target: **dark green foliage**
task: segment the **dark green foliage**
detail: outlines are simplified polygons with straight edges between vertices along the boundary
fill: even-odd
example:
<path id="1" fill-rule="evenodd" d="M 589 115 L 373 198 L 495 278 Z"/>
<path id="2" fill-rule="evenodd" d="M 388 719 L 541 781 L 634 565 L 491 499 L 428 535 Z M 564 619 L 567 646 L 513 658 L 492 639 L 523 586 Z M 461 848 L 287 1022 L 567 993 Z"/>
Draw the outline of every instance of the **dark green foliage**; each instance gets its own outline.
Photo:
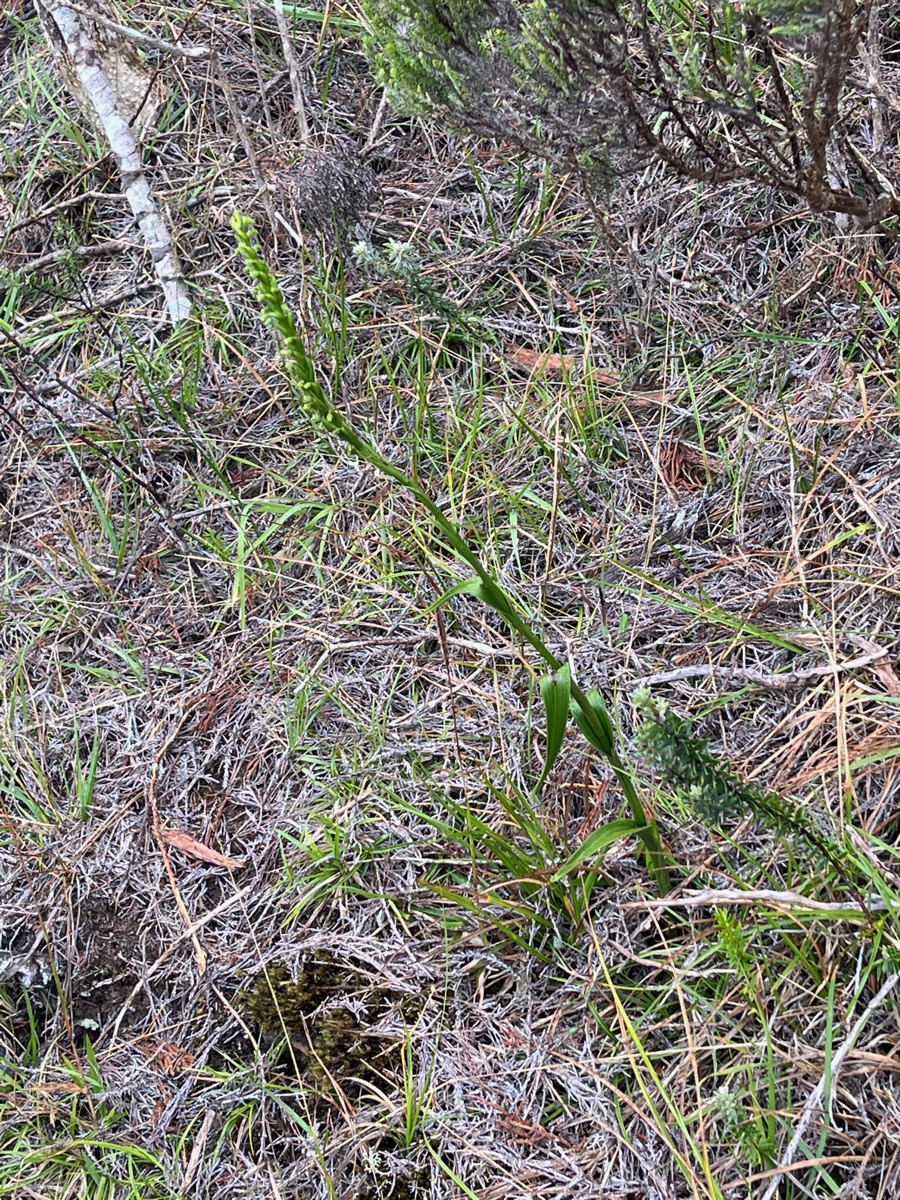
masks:
<path id="1" fill-rule="evenodd" d="M 453 107 L 468 97 L 489 60 L 486 40 L 493 21 L 491 6 L 478 0 L 443 0 L 421 3 L 416 0 L 391 0 L 387 3 L 375 3 L 365 0 L 364 7 L 372 31 L 367 46 L 377 54 L 378 76 L 397 104 L 410 113 L 443 105 Z"/>
<path id="2" fill-rule="evenodd" d="M 750 814 L 759 822 L 781 836 L 799 838 L 833 864 L 837 865 L 838 848 L 831 838 L 817 827 L 807 814 L 775 793 L 764 790 L 745 780 L 726 759 L 712 750 L 708 741 L 695 735 L 690 720 L 679 717 L 667 703 L 652 696 L 647 689 L 639 689 L 632 698 L 643 719 L 638 735 L 642 749 L 663 780 L 665 786 L 689 804 L 706 824 L 715 825 Z"/>
<path id="3" fill-rule="evenodd" d="M 691 722 L 678 716 L 669 705 L 642 689 L 634 694 L 634 702 L 644 719 L 639 730 L 639 738 L 642 748 L 668 788 L 690 804 L 706 822 L 716 825 L 729 818 L 737 818 L 758 810 L 766 797 L 761 790 L 743 780 L 729 763 L 711 749 L 708 741 L 693 734 Z"/>
<path id="4" fill-rule="evenodd" d="M 684 0 L 464 0 L 362 0 L 369 26 L 367 49 L 376 74 L 401 112 L 440 114 L 460 131 L 497 137 L 577 172 L 593 190 L 656 156 L 678 174 L 713 183 L 744 179 L 798 196 L 814 210 L 848 213 L 869 225 L 900 214 L 900 200 L 870 154 L 869 134 L 859 138 L 860 122 L 869 119 L 847 79 L 861 42 L 878 36 L 870 24 L 871 0 L 715 0 L 705 3 Z"/>
<path id="5" fill-rule="evenodd" d="M 611 97 L 583 87 L 575 47 L 566 44 L 573 33 L 591 31 L 591 41 L 602 54 L 621 55 L 611 36 L 618 25 L 612 4 L 572 2 L 564 13 L 558 4 L 537 3 L 516 4 L 493 0 L 363 0 L 371 32 L 366 44 L 374 70 L 400 112 L 442 114 L 460 129 L 511 139 L 526 149 L 561 162 L 602 186 L 609 180 L 607 147 L 614 130 L 602 128 Z"/>

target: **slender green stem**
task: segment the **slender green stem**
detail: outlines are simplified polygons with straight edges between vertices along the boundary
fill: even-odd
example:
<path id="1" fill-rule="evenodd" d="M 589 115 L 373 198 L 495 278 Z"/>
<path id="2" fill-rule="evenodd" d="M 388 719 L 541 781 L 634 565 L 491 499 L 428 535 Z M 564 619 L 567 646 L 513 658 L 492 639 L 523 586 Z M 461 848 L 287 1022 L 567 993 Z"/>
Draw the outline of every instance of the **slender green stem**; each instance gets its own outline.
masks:
<path id="1" fill-rule="evenodd" d="M 415 481 L 394 465 L 387 462 L 371 444 L 359 438 L 356 449 L 359 454 L 383 473 L 410 491 L 429 513 L 446 541 L 477 575 L 485 590 L 485 598 L 510 627 L 532 646 L 551 670 L 557 670 L 563 665 L 525 619 L 515 611 L 512 599 L 488 571 L 452 521 L 441 508 Z M 655 821 L 650 819 L 637 791 L 631 774 L 613 747 L 607 754 L 607 759 L 622 789 L 634 818 L 643 828 L 641 835 L 649 869 L 662 895 L 671 889 L 664 853 Z M 598 738 L 604 733 L 587 695 L 573 679 L 570 694 L 589 722 L 595 722 Z"/>

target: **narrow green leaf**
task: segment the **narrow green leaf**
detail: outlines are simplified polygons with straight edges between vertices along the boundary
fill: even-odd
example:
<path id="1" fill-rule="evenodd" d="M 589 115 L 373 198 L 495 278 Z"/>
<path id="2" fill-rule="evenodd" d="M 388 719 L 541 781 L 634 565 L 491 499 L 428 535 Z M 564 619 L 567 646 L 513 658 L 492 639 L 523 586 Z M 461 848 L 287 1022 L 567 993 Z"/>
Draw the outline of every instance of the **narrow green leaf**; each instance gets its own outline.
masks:
<path id="1" fill-rule="evenodd" d="M 551 878 L 550 882 L 555 883 L 560 881 L 588 859 L 602 856 L 605 851 L 615 842 L 631 835 L 640 835 L 647 827 L 632 819 L 615 819 L 591 833 L 558 869 Z"/>
<path id="2" fill-rule="evenodd" d="M 546 719 L 546 751 L 543 769 L 534 791 L 539 793 L 556 761 L 562 746 L 568 721 L 571 691 L 571 671 L 569 665 L 565 664 L 556 670 L 543 676 L 540 681 L 540 687 L 543 700 Z"/>
<path id="3" fill-rule="evenodd" d="M 483 588 L 481 581 L 473 577 L 464 580 L 445 591 L 442 595 L 430 604 L 421 615 L 426 616 L 430 615 L 455 596 L 460 595 L 471 595 L 483 600 L 482 592 Z"/>
<path id="4" fill-rule="evenodd" d="M 457 595 L 471 595 L 496 611 L 505 619 L 515 616 L 510 600 L 499 585 L 490 584 L 476 577 L 471 577 L 458 583 L 446 591 L 425 610 L 423 615 L 429 615 L 447 601 Z"/>
<path id="5" fill-rule="evenodd" d="M 472 590 L 472 594 L 476 596 L 484 603 L 495 610 L 500 615 L 505 617 L 513 612 L 508 595 L 498 586 L 493 583 L 489 584 L 483 581 L 477 580 L 476 585 Z"/>
<path id="6" fill-rule="evenodd" d="M 460 890 L 448 888 L 427 880 L 422 880 L 423 886 L 432 892 L 469 912 L 481 921 L 491 925 L 520 948 L 544 962 L 550 961 L 548 956 L 542 952 L 513 930 L 510 925 L 492 914 L 484 904 L 480 904 Z M 537 913 L 509 903 L 504 904 L 493 894 L 490 898 L 490 903 L 512 909 L 514 913 L 520 913 L 539 926 L 550 928 L 550 922 L 545 918 L 540 917 Z"/>
<path id="7" fill-rule="evenodd" d="M 504 787 L 498 787 L 488 781 L 487 786 L 490 793 L 497 801 L 515 825 L 528 839 L 533 850 L 542 857 L 541 869 L 545 868 L 555 859 L 557 844 L 544 827 L 534 806 L 532 797 L 522 794 L 511 780 L 507 779 Z"/>

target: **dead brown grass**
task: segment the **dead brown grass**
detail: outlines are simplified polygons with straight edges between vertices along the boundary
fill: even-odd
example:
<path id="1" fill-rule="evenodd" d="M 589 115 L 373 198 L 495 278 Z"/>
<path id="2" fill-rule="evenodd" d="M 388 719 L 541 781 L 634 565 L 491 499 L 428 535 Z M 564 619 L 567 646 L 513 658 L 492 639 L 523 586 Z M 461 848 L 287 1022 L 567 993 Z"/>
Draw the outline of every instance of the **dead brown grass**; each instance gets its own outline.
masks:
<path id="1" fill-rule="evenodd" d="M 428 885 L 478 892 L 469 854 L 425 823 L 445 795 L 481 806 L 488 782 L 530 780 L 540 742 L 530 734 L 534 697 L 517 648 L 476 604 L 459 600 L 438 627 L 425 611 L 449 580 L 441 552 L 410 502 L 314 440 L 299 423 L 235 261 L 226 219 L 235 206 L 254 212 L 328 379 L 387 451 L 417 471 L 480 538 L 488 561 L 543 615 L 546 636 L 611 697 L 630 738 L 629 689 L 647 678 L 751 777 L 794 796 L 830 828 L 849 828 L 892 904 L 897 817 L 898 472 L 896 247 L 887 233 L 845 234 L 769 195 L 729 187 L 711 196 L 653 170 L 621 187 L 600 222 L 570 186 L 490 145 L 470 147 L 383 111 L 340 8 L 330 28 L 301 21 L 296 41 L 314 147 L 298 145 L 289 82 L 272 13 L 212 2 L 192 14 L 190 33 L 215 48 L 218 62 L 163 62 L 172 106 L 148 152 L 204 317 L 196 341 L 168 345 L 150 275 L 138 249 L 65 258 L 66 250 L 129 237 L 127 221 L 98 149 L 67 108 L 27 18 L 3 51 L 15 218 L 4 252 L 6 306 L 15 338 L 2 362 L 4 563 L 0 1023 L 8 1092 L 0 1120 L 8 1160 L 0 1195 L 83 1196 L 617 1198 L 762 1195 L 835 1049 L 892 969 L 892 915 L 840 922 L 745 905 L 733 940 L 708 906 L 672 916 L 625 906 L 647 892 L 628 846 L 611 853 L 585 929 L 551 913 L 545 962 L 500 937 L 493 919 L 539 941 L 527 917 L 486 903 L 482 920 Z M 886 1197 L 896 1193 L 898 1105 L 895 1004 L 885 996 L 814 1121 L 782 1193 Z M 660 792 L 660 820 L 687 887 L 782 887 L 837 902 L 846 893 L 764 830 L 738 826 L 723 840 Z M 266 967 L 299 979 L 324 960 L 336 964 L 335 992 L 299 1005 L 313 1039 L 296 1045 L 258 1027 L 237 998 Z M 546 819 L 572 845 L 621 806 L 613 785 L 572 740 L 545 795 Z M 347 249 L 356 240 L 412 242 L 423 282 L 361 266 Z M 136 5 L 128 20 L 173 38 L 184 11 Z M 105 1194 L 60 1137 L 85 1137 L 110 1181 Z M 462 311 L 477 337 L 428 307 L 429 286 Z M 123 1165 L 130 1145 L 153 1153 L 140 1191 Z M 369 1045 L 378 1071 L 358 1084 L 351 1064 Z M 337 1063 L 315 1039 L 338 1022 Z M 403 1077 L 424 1105 L 411 1131 Z"/>

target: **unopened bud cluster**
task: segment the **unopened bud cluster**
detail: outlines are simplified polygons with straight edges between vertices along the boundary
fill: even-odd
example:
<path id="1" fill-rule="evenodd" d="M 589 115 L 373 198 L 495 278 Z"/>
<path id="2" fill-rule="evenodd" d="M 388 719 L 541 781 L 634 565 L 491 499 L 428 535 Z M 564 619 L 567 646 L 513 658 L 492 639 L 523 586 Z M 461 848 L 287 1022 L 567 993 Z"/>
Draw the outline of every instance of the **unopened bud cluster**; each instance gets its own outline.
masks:
<path id="1" fill-rule="evenodd" d="M 260 305 L 262 318 L 280 336 L 285 367 L 296 389 L 298 402 L 314 425 L 341 438 L 355 449 L 356 438 L 346 418 L 338 411 L 316 379 L 314 366 L 308 355 L 305 344 L 297 329 L 294 316 L 273 273 L 260 252 L 256 238 L 256 227 L 252 219 L 236 211 L 231 220 L 238 251 L 248 275 L 252 278 Z"/>

